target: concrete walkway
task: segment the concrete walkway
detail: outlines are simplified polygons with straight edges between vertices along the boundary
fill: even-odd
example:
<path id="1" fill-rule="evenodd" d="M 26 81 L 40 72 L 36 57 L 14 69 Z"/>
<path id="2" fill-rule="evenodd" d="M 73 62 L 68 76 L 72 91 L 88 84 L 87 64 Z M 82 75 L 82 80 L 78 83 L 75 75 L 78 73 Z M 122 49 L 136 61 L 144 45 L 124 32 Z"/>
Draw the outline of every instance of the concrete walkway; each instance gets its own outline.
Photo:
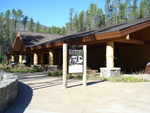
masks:
<path id="1" fill-rule="evenodd" d="M 17 74 L 19 78 L 19 91 L 18 95 L 16 99 L 12 105 L 5 113 L 149 113 L 150 111 L 150 82 L 136 83 L 123 83 L 103 82 L 89 82 L 87 87 L 82 86 L 82 81 L 76 80 L 68 80 L 68 88 L 64 89 L 62 85 L 62 78 L 58 78 L 46 77 L 46 72 L 41 72 L 43 73 L 33 73 Z"/>

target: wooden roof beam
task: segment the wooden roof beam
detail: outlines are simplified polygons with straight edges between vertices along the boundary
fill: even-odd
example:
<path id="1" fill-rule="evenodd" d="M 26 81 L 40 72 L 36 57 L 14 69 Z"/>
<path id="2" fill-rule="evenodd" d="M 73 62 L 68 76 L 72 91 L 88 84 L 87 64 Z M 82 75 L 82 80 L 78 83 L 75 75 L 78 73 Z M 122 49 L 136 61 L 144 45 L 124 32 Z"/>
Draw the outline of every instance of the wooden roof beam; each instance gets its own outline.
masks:
<path id="1" fill-rule="evenodd" d="M 117 39 L 115 40 L 114 41 L 114 42 L 127 43 L 133 44 L 144 45 L 144 41 L 140 40 L 130 39 Z"/>

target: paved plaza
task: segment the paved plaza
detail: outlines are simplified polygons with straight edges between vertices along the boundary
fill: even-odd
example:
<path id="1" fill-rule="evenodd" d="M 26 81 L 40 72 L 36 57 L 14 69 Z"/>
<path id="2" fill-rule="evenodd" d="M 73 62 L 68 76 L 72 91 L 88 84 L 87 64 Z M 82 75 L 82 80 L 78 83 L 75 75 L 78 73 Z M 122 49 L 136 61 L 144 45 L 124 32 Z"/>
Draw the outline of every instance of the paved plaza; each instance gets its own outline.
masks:
<path id="1" fill-rule="evenodd" d="M 16 74 L 14 75 L 18 75 L 19 79 L 19 90 L 18 95 L 16 99 L 12 105 L 5 113 L 149 113 L 150 111 L 150 82 L 134 83 L 125 83 L 103 82 L 99 82 L 101 81 L 93 82 L 88 82 L 88 86 L 82 86 L 82 81 L 78 80 L 69 79 L 68 82 L 68 87 L 67 89 L 63 88 L 62 82 L 62 78 L 58 78 L 45 76 L 48 72 L 37 72 L 39 73 L 34 73 Z"/>

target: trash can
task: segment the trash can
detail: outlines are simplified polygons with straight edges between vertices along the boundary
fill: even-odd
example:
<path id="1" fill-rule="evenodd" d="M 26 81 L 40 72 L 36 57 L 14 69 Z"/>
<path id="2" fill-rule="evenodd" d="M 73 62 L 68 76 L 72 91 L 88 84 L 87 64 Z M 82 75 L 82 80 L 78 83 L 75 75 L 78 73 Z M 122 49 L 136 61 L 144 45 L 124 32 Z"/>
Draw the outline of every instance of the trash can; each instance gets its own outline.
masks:
<path id="1" fill-rule="evenodd" d="M 145 69 L 145 74 L 150 74 L 150 62 L 148 62 Z"/>

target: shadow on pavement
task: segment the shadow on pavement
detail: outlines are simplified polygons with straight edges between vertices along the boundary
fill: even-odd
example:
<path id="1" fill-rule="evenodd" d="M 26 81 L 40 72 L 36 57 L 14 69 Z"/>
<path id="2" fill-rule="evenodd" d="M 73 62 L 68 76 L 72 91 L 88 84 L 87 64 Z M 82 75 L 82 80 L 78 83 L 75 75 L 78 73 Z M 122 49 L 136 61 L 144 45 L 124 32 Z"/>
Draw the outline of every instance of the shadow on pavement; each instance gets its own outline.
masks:
<path id="1" fill-rule="evenodd" d="M 96 84 L 103 82 L 105 82 L 105 80 L 101 81 L 99 81 L 87 82 L 87 86 L 93 85 Z M 77 87 L 78 86 L 82 86 L 82 84 L 75 84 L 77 85 L 68 86 L 67 88 Z"/>
<path id="2" fill-rule="evenodd" d="M 6 113 L 23 113 L 29 104 L 32 98 L 33 92 L 31 88 L 27 85 L 23 83 L 19 82 L 18 83 L 18 94 L 16 98 L 12 104 L 5 112 Z"/>
<path id="3" fill-rule="evenodd" d="M 105 80 L 101 80 L 103 81 L 98 81 L 88 82 L 87 84 L 88 86 L 91 85 L 103 82 L 105 82 Z"/>

